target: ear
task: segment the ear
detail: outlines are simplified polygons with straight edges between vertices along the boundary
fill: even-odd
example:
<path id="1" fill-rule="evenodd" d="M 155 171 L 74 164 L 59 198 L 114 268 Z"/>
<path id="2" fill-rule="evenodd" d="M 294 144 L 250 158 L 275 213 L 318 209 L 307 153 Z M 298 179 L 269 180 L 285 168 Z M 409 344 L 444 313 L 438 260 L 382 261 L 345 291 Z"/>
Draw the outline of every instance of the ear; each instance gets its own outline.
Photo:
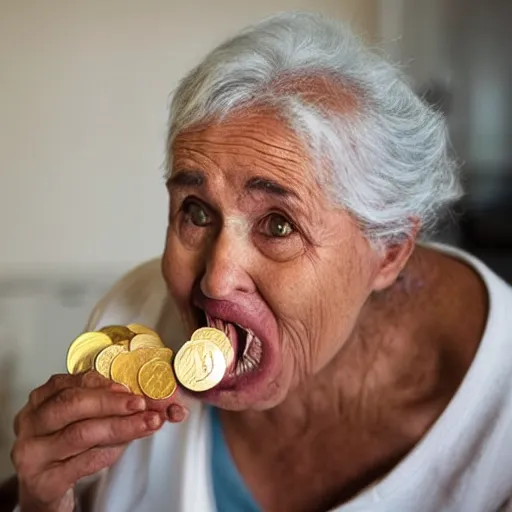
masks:
<path id="1" fill-rule="evenodd" d="M 419 223 L 413 220 L 413 228 L 409 237 L 402 242 L 387 245 L 384 249 L 380 259 L 380 266 L 374 279 L 373 284 L 373 291 L 380 291 L 386 289 L 394 283 L 407 263 L 415 247 Z"/>

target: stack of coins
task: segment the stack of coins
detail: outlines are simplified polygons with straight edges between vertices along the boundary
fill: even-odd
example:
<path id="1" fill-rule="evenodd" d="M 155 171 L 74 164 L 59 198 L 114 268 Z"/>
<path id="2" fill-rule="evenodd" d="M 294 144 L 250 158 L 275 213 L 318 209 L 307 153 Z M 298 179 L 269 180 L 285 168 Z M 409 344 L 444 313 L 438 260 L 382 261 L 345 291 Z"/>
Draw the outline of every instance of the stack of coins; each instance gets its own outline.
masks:
<path id="1" fill-rule="evenodd" d="M 75 374 L 94 369 L 107 378 L 124 385 L 134 393 L 156 400 L 170 398 L 177 388 L 176 379 L 186 388 L 196 392 L 205 391 L 213 388 L 221 381 L 234 359 L 234 352 L 228 337 L 221 331 L 214 328 L 206 327 L 196 330 L 189 341 L 182 346 L 174 358 L 172 350 L 166 348 L 157 333 L 145 326 L 138 324 L 129 324 L 128 326 L 116 325 L 107 326 L 97 331 L 84 333 L 74 340 L 68 349 L 67 360 L 68 373 Z"/>
<path id="2" fill-rule="evenodd" d="M 139 395 L 145 395 L 154 400 L 169 398 L 176 389 L 176 381 L 171 367 L 172 351 L 165 347 L 157 333 L 146 327 L 139 324 L 131 324 L 127 326 L 116 325 L 108 326 L 94 332 L 86 332 L 75 339 L 68 349 L 67 358 L 67 369 L 69 373 L 74 374 L 94 369 L 107 378 L 124 385 L 132 392 Z"/>

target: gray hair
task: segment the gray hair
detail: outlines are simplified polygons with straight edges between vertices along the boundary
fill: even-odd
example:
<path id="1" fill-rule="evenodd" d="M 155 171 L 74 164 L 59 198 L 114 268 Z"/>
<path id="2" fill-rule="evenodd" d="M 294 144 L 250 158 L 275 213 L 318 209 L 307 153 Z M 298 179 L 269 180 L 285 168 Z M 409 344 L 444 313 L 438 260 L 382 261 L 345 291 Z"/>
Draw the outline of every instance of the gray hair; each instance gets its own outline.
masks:
<path id="1" fill-rule="evenodd" d="M 428 106 L 413 91 L 400 71 L 376 52 L 370 50 L 345 26 L 311 13 L 285 13 L 270 17 L 243 31 L 216 48 L 184 78 L 175 92 L 171 106 L 168 139 L 168 170 L 172 163 L 172 144 L 178 133 L 197 123 L 224 120 L 233 110 L 264 104 L 273 107 L 306 144 L 318 168 L 329 162 L 329 173 L 318 173 L 319 182 L 326 186 L 334 201 L 348 211 L 361 226 L 368 239 L 377 244 L 397 242 L 411 235 L 413 224 L 418 222 L 423 233 L 430 231 L 450 204 L 460 197 L 461 190 L 456 163 L 449 155 L 447 131 L 442 115 Z M 324 102 L 307 100 L 301 90 L 276 86 L 285 77 L 298 80 L 309 77 L 326 78 L 355 92 L 357 98 L 355 112 L 347 114 L 326 107 Z"/>

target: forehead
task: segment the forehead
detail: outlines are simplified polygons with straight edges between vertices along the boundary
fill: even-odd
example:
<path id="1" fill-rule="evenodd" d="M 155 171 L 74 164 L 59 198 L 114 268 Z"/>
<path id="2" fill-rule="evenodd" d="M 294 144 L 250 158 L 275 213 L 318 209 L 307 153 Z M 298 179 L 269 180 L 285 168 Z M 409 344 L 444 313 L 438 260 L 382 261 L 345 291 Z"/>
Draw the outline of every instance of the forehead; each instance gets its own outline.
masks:
<path id="1" fill-rule="evenodd" d="M 303 142 L 295 134 L 276 114 L 269 110 L 249 109 L 229 116 L 224 122 L 197 126 L 180 133 L 176 138 L 171 149 L 173 166 L 172 173 L 184 168 L 196 167 L 210 175 L 221 174 L 233 180 L 250 175 L 261 175 L 270 179 L 285 180 L 289 186 L 316 185 L 316 174 L 309 154 Z"/>
<path id="2" fill-rule="evenodd" d="M 304 145 L 276 111 L 268 107 L 259 108 L 252 107 L 233 112 L 222 121 L 207 123 L 202 123 L 186 129 L 178 134 L 173 145 L 173 151 L 179 150 L 183 144 L 201 144 L 206 142 L 225 146 L 230 142 L 236 144 L 242 140 L 246 143 L 250 140 L 256 144 L 266 146 L 269 153 L 277 155 L 287 152 L 291 154 L 306 153 Z M 227 135 L 231 139 L 226 139 Z M 222 148 L 217 149 L 222 152 Z"/>

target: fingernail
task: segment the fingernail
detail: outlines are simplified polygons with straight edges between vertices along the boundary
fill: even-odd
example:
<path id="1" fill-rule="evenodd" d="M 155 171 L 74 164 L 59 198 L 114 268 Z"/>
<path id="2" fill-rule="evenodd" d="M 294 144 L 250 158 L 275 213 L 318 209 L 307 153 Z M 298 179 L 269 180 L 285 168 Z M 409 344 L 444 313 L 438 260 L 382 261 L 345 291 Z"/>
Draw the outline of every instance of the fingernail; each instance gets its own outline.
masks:
<path id="1" fill-rule="evenodd" d="M 182 406 L 175 404 L 171 404 L 168 409 L 168 413 L 169 421 L 174 422 L 180 422 L 184 420 L 187 416 L 189 411 Z"/>
<path id="2" fill-rule="evenodd" d="M 158 414 L 151 412 L 153 413 L 148 413 L 145 417 L 145 421 L 148 428 L 151 429 L 155 429 L 160 426 L 161 422 L 161 420 Z"/>
<path id="3" fill-rule="evenodd" d="M 145 409 L 146 408 L 146 404 L 145 400 L 141 397 L 137 397 L 131 398 L 128 402 L 128 409 L 135 411 L 141 411 Z"/>

